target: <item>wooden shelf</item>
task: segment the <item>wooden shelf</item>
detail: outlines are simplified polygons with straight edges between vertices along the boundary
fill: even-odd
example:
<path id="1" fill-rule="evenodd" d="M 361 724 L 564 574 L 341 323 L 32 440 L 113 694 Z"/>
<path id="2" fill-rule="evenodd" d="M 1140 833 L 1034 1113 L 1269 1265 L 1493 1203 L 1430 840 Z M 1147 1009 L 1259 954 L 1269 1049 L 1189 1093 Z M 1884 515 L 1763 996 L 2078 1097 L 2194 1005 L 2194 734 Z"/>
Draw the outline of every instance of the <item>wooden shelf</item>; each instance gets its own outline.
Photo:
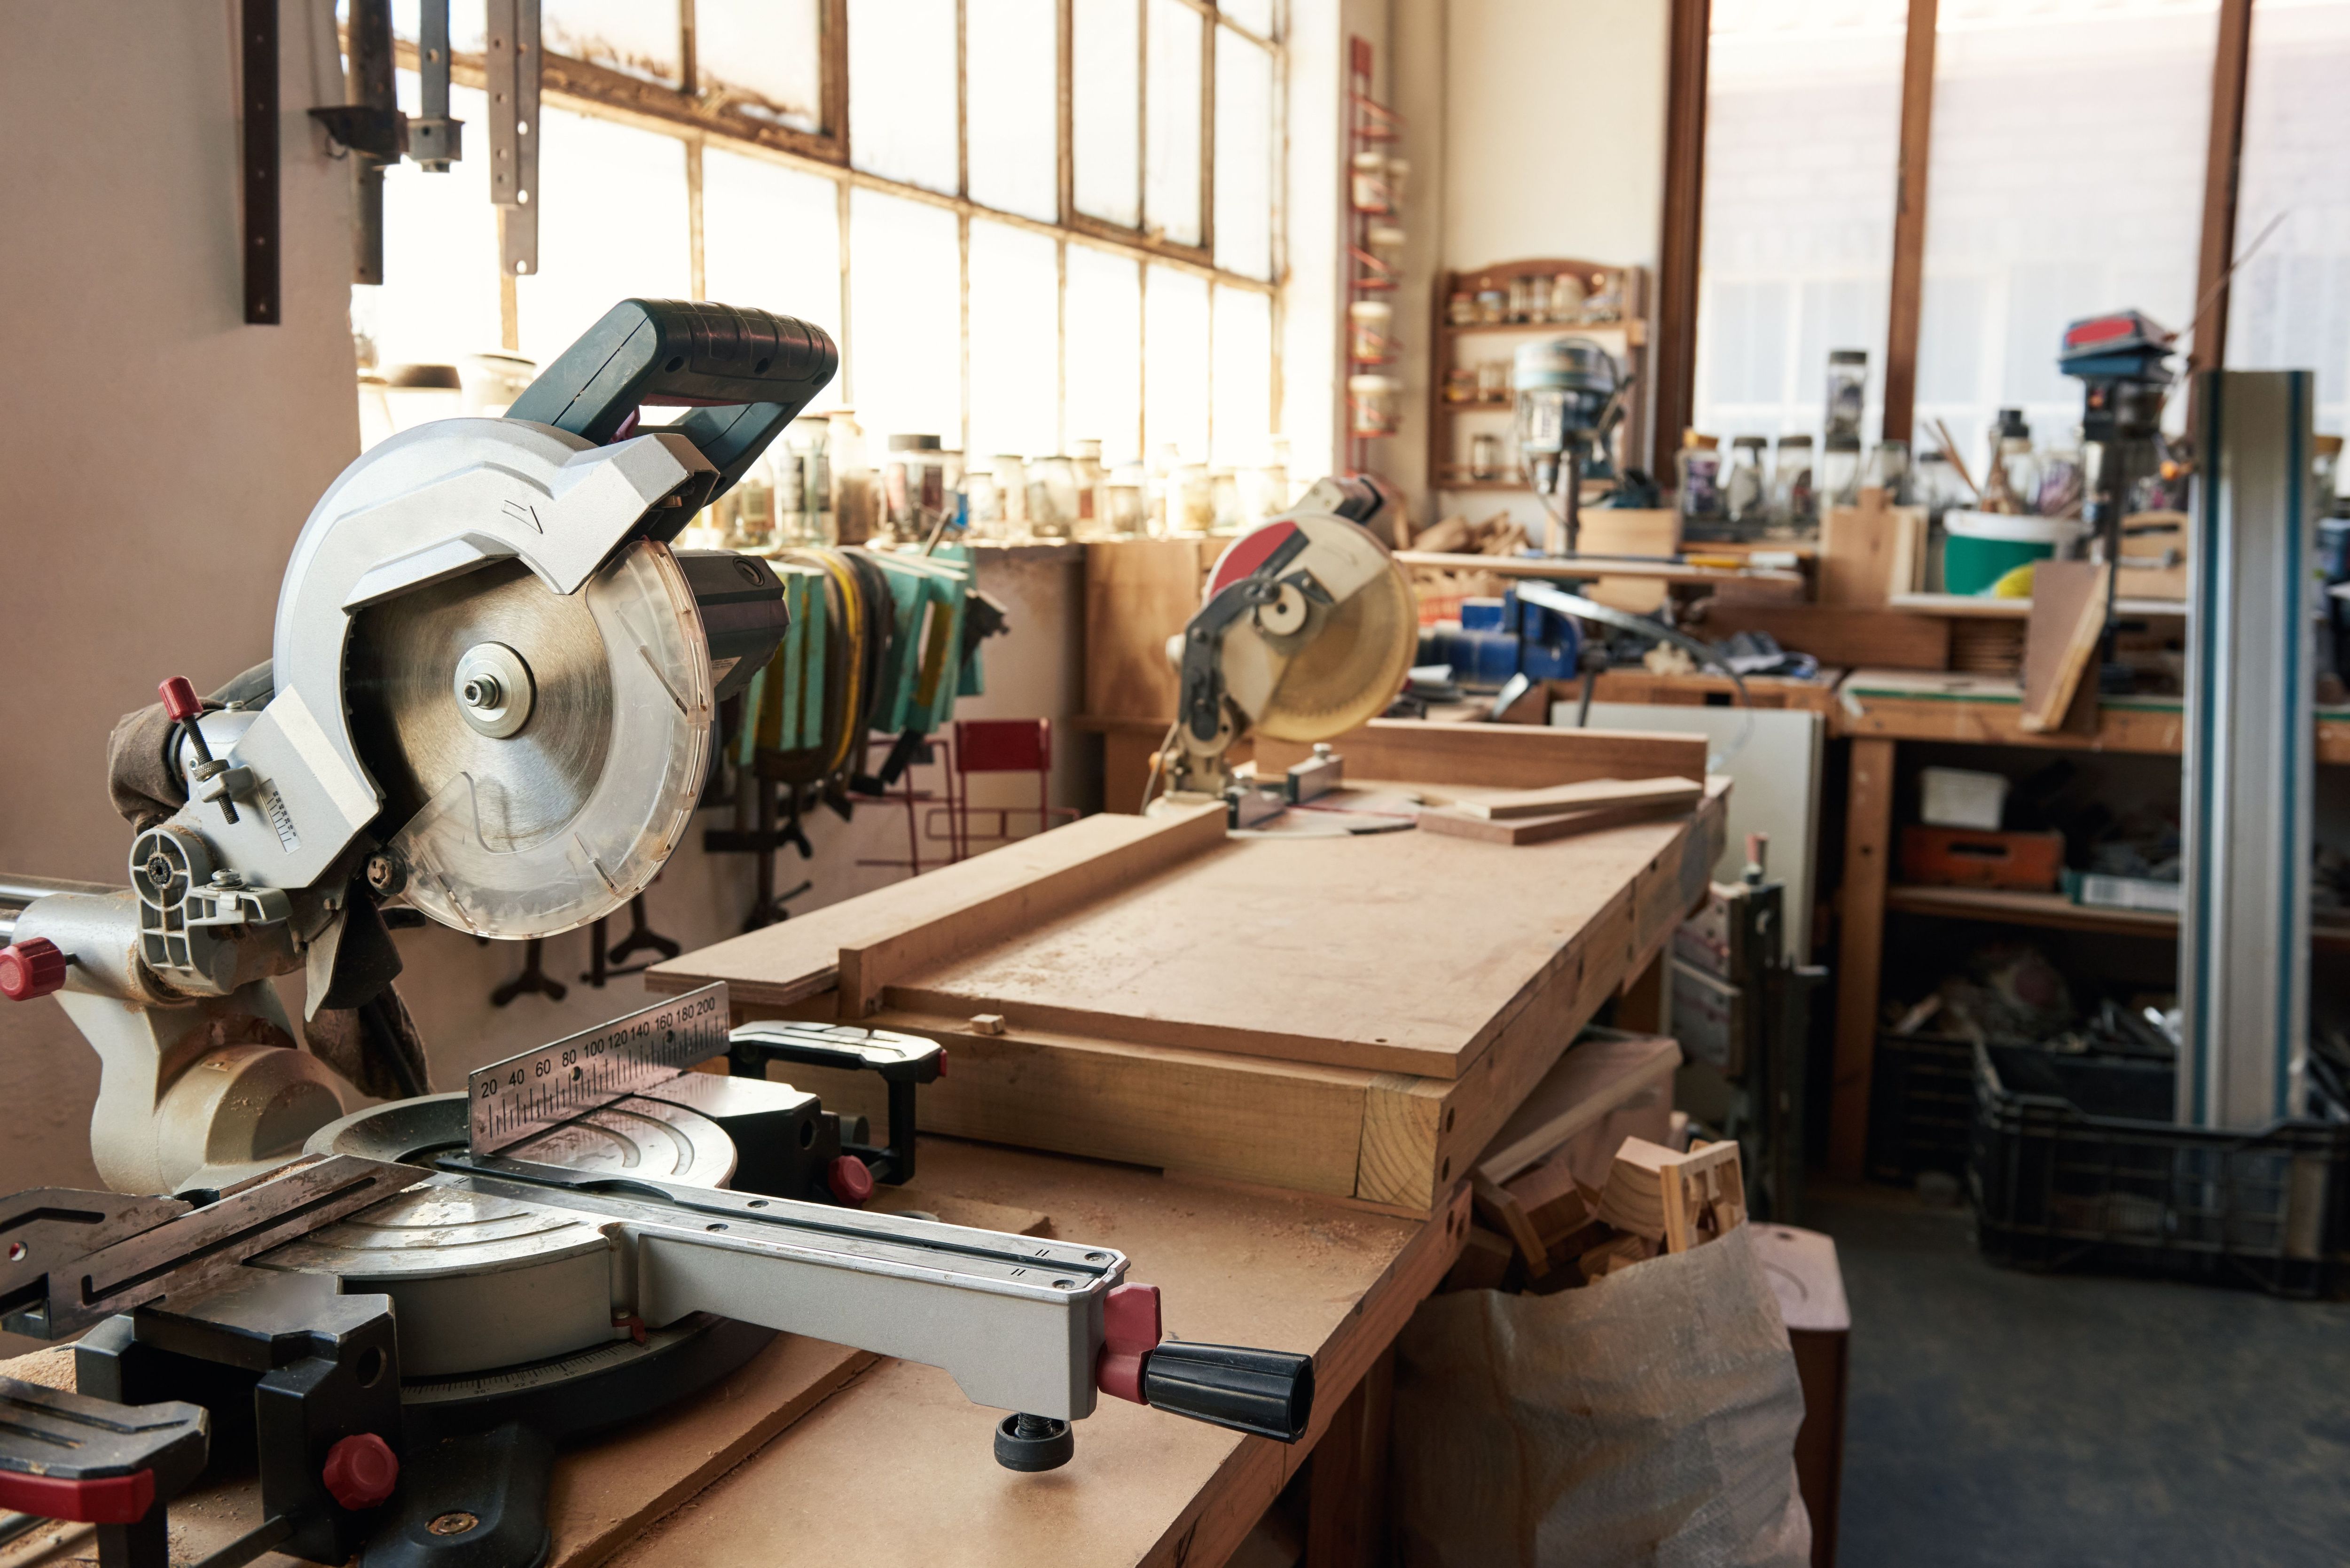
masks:
<path id="1" fill-rule="evenodd" d="M 2033 605 L 2032 599 L 1912 592 L 1887 595 L 1888 608 L 1961 618 L 2028 619 Z M 2114 608 L 2118 615 L 2136 618 L 2184 617 L 2187 608 L 2182 601 L 2137 598 L 2116 598 Z"/>
<path id="2" fill-rule="evenodd" d="M 2121 752 L 2175 756 L 2179 753 L 2185 722 L 2181 699 L 2147 696 L 2103 699 L 2095 735 L 2026 732 L 2020 728 L 2021 690 L 2016 680 L 1950 672 L 1856 669 L 1841 686 L 1835 733 L 1846 737 L 1872 737 L 1898 741 L 1940 741 L 2043 749 Z M 2350 764 L 2350 709 L 2320 709 L 2315 721 L 2316 761 L 2324 765 Z"/>
<path id="3" fill-rule="evenodd" d="M 1647 557 L 1496 556 L 1436 553 L 1404 550 L 1394 553 L 1394 560 L 1404 566 L 1454 571 L 1483 571 L 1506 576 L 1575 581 L 1610 577 L 1633 577 L 1684 584 L 1740 582 L 1800 587 L 1801 573 L 1769 568 L 1700 566 Z"/>
<path id="4" fill-rule="evenodd" d="M 1530 321 L 1452 323 L 1448 320 L 1440 324 L 1442 331 L 1454 335 L 1544 332 L 1565 335 L 1596 332 L 1616 332 L 1624 334 L 1628 343 L 1637 346 L 1646 344 L 1646 321 L 1622 319 L 1602 322 Z"/>
<path id="5" fill-rule="evenodd" d="M 2177 935 L 2177 915 L 2164 911 L 2107 909 L 2079 905 L 2059 893 L 2002 889 L 1893 884 L 1885 890 L 1887 909 L 1956 919 L 2171 940 Z M 2350 950 L 2350 922 L 2313 922 L 2312 945 L 2324 951 Z"/>

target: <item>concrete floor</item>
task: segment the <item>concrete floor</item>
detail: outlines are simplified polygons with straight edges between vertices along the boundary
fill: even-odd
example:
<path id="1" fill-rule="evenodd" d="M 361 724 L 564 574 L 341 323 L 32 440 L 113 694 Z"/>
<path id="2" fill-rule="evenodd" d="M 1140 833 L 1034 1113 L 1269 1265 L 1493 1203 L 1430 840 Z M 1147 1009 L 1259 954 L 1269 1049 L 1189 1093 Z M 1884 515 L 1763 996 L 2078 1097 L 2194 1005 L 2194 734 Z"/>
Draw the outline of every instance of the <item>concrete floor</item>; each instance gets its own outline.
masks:
<path id="1" fill-rule="evenodd" d="M 1931 1568 L 1964 1564 L 2258 1565 L 2266 1568 L 2350 1563 L 2350 1304 L 2281 1301 L 2251 1292 L 2085 1275 L 2035 1275 L 1994 1269 L 1978 1257 L 1967 1210 L 1925 1209 L 1908 1194 L 1879 1190 L 1816 1193 L 1805 1222 L 1835 1237 L 1854 1320 L 1839 1561 L 1855 1568 Z"/>

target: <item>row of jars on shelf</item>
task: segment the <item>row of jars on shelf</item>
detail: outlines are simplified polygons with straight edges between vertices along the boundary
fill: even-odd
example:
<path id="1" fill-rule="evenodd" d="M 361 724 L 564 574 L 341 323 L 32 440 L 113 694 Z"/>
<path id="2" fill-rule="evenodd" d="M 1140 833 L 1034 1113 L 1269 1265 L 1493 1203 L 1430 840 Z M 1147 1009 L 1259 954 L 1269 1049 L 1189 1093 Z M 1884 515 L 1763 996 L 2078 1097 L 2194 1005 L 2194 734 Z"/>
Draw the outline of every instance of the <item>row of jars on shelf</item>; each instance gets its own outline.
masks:
<path id="1" fill-rule="evenodd" d="M 1274 439 L 1275 462 L 1240 469 L 1184 462 L 1170 445 L 1152 463 L 1104 464 L 1099 440 L 1076 440 L 1074 454 L 1031 457 L 1004 453 L 966 467 L 963 455 L 930 434 L 892 435 L 879 467 L 866 464 L 853 419 L 837 414 L 781 452 L 774 452 L 714 508 L 708 524 L 733 547 L 859 543 L 883 539 L 919 544 L 950 525 L 974 541 L 1010 542 L 1206 533 L 1251 525 L 1283 510 L 1292 500 L 1284 441 Z"/>
<path id="2" fill-rule="evenodd" d="M 1599 324 L 1619 321 L 1624 314 L 1620 275 L 1597 270 L 1588 275 L 1563 271 L 1552 275 L 1526 275 L 1513 277 L 1506 287 L 1453 291 L 1447 300 L 1447 320 L 1453 326 L 1523 324 Z"/>

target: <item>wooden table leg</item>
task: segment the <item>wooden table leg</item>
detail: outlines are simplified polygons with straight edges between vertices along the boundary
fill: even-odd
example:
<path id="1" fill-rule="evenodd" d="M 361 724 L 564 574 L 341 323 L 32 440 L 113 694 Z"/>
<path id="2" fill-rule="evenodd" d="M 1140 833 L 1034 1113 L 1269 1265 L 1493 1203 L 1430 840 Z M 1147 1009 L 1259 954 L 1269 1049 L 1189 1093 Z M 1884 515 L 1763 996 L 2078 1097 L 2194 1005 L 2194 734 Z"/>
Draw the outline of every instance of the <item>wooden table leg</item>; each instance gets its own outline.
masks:
<path id="1" fill-rule="evenodd" d="M 1852 746 L 1844 873 L 1840 904 L 1841 940 L 1829 1137 L 1829 1169 L 1839 1178 L 1858 1179 L 1864 1170 L 1879 987 L 1894 786 L 1895 742 L 1880 738 L 1855 738 Z"/>
<path id="2" fill-rule="evenodd" d="M 1392 1410 L 1394 1353 L 1391 1345 L 1365 1375 L 1315 1445 L 1307 1480 L 1307 1530 L 1303 1568 L 1365 1568 L 1386 1560 L 1387 1486 Z"/>

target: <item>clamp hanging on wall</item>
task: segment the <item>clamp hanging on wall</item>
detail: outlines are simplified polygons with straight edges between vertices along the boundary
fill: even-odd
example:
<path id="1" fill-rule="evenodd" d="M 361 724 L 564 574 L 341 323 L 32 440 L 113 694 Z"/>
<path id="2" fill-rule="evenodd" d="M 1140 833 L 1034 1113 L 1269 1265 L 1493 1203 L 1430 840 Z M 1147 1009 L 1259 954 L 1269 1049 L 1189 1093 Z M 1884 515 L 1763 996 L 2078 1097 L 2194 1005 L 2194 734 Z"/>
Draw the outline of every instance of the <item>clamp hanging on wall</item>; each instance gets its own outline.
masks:
<path id="1" fill-rule="evenodd" d="M 462 155 L 462 122 L 450 118 L 449 0 L 422 0 L 418 25 L 421 114 L 411 119 L 398 109 L 394 81 L 394 45 L 390 0 L 350 0 L 347 36 L 349 78 L 347 103 L 311 109 L 309 112 L 352 157 L 356 187 L 354 282 L 373 285 L 383 283 L 383 170 L 407 155 L 429 172 L 445 172 Z"/>
<path id="2" fill-rule="evenodd" d="M 541 65 L 540 38 L 540 0 L 488 0 L 485 73 L 490 109 L 491 198 L 498 209 L 502 268 L 511 277 L 537 272 L 538 135 Z"/>

